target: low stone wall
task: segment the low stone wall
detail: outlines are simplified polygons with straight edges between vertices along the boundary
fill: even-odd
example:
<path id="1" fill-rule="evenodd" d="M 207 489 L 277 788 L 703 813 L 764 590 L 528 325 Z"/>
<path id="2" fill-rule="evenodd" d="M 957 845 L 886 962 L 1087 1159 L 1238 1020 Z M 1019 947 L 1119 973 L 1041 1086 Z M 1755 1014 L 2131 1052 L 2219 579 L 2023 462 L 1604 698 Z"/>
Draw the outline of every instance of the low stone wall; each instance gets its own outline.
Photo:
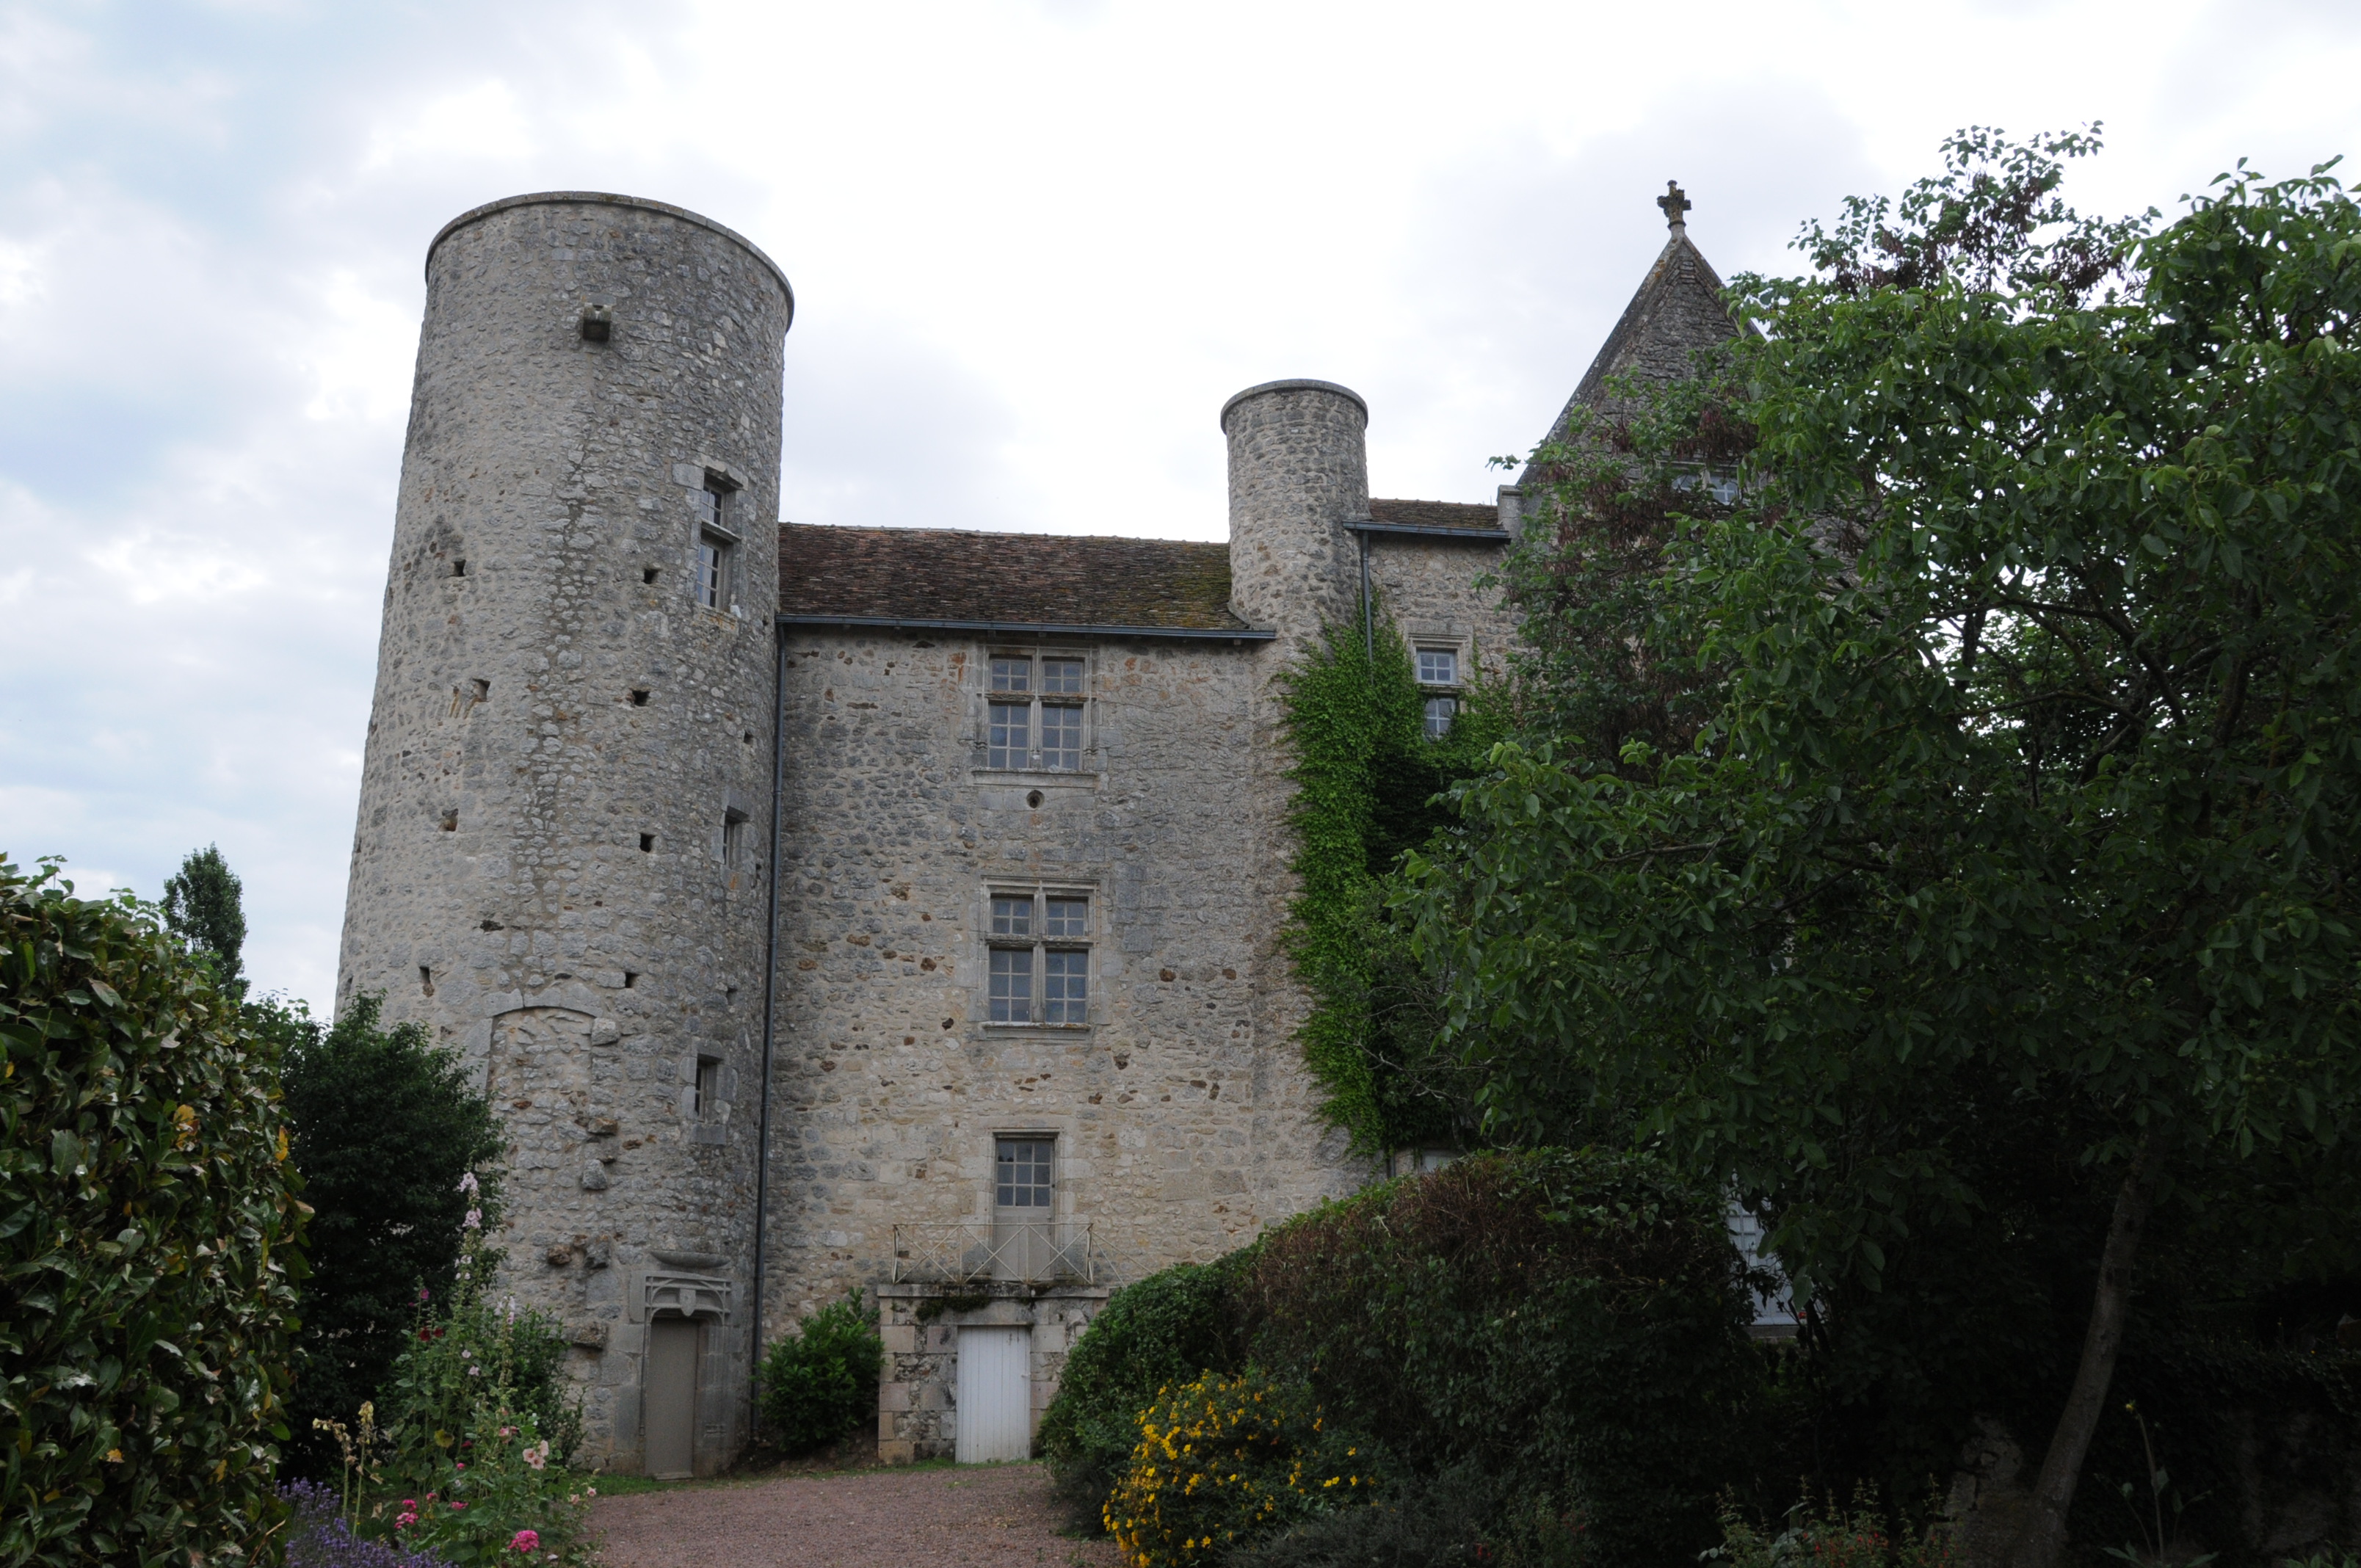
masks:
<path id="1" fill-rule="evenodd" d="M 892 1464 L 956 1455 L 959 1332 L 964 1327 L 1026 1327 L 1030 1329 L 1030 1418 L 1037 1431 L 1042 1413 L 1056 1394 L 1066 1354 L 1111 1293 L 1109 1287 L 1008 1284 L 984 1286 L 887 1285 L 876 1288 L 886 1364 L 878 1392 L 879 1459 Z"/>

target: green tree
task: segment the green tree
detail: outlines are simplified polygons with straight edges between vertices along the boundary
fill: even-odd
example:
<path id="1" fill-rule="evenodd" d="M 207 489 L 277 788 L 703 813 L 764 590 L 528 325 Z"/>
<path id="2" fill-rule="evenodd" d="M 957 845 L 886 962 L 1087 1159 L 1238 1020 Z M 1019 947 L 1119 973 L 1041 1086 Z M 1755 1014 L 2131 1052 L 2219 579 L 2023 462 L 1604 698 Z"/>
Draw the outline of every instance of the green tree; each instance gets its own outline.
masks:
<path id="1" fill-rule="evenodd" d="M 295 1393 L 296 1440 L 309 1469 L 332 1470 L 335 1462 L 312 1429 L 313 1419 L 352 1420 L 358 1405 L 378 1396 L 417 1318 L 422 1289 L 437 1300 L 450 1291 L 461 1254 L 463 1222 L 476 1201 L 461 1191 L 461 1178 L 496 1162 L 501 1152 L 500 1126 L 479 1081 L 451 1051 L 436 1049 L 420 1024 L 382 1026 L 380 995 L 364 994 L 351 1001 L 333 1026 L 324 1028 L 299 1004 L 257 1003 L 266 1032 L 285 1043 L 283 1078 L 293 1157 L 314 1212 L 310 1228 L 312 1279 L 305 1290 Z"/>
<path id="2" fill-rule="evenodd" d="M 135 901 L 78 899 L 50 863 L 29 874 L 0 857 L 0 1563 L 184 1565 L 259 1549 L 277 1510 L 273 1479 L 302 1255 L 302 1211 L 278 1095 L 276 1042 L 251 1030 L 217 980 Z"/>
<path id="3" fill-rule="evenodd" d="M 214 845 L 187 854 L 179 872 L 165 882 L 161 907 L 168 927 L 187 945 L 189 950 L 211 960 L 225 988 L 240 994 L 244 988 L 241 953 L 247 928 L 242 908 L 242 884 Z"/>
<path id="4" fill-rule="evenodd" d="M 2361 213 L 2327 172 L 2272 184 L 2240 170 L 2167 226 L 2084 221 L 2056 196 L 2078 136 L 2017 145 L 1970 131 L 1898 208 L 1857 200 L 1834 231 L 1807 231 L 1813 279 L 1740 279 L 1733 294 L 1764 330 L 1740 340 L 1729 381 L 1755 435 L 1734 504 L 1682 508 L 1650 580 L 1646 649 L 1686 664 L 1710 699 L 1688 745 L 1632 734 L 1610 762 L 1576 741 L 1499 747 L 1493 773 L 1458 792 L 1465 836 L 1417 862 L 1404 899 L 1425 961 L 1452 979 L 1450 1036 L 1481 1070 L 1494 1126 L 1528 1135 L 1621 1105 L 1692 1168 L 1731 1183 L 1772 1221 L 1771 1240 L 1806 1290 L 1880 1284 L 1892 1249 L 1997 1204 L 1992 1149 L 2033 1129 L 2092 1201 L 2047 1211 L 2076 1237 L 2088 1302 L 2016 1561 L 2051 1565 L 2112 1377 L 2151 1219 L 2286 1236 L 2282 1271 L 2326 1269 L 2361 1212 L 2344 1147 L 2361 1113 L 2355 1022 L 2361 806 Z M 1681 455 L 1664 441 L 1626 455 L 1633 487 L 1674 488 Z M 2292 1190 L 2339 1224 L 2288 1226 Z M 1578 526 L 1541 547 L 1580 552 Z"/>

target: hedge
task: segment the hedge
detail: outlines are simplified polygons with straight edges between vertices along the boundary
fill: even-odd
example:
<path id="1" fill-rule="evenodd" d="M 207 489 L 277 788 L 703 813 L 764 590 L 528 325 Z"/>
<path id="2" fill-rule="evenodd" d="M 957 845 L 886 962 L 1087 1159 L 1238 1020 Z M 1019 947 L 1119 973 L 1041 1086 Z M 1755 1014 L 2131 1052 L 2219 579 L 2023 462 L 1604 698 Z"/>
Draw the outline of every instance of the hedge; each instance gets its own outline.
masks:
<path id="1" fill-rule="evenodd" d="M 271 1478 L 283 1416 L 303 1212 L 278 1099 L 275 1047 L 245 1029 L 236 1000 L 133 902 L 78 899 L 49 862 L 29 873 L 0 859 L 0 1262 L 10 1300 L 0 1319 L 0 1563 L 189 1565 L 245 1553 L 281 1511 Z"/>

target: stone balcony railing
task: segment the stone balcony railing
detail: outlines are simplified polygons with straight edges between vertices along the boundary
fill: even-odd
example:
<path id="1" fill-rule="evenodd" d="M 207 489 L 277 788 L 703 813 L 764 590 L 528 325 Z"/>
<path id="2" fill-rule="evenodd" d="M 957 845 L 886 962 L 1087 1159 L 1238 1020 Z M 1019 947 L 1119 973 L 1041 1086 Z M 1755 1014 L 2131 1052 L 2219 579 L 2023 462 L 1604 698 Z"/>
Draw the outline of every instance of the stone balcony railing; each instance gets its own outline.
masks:
<path id="1" fill-rule="evenodd" d="M 1079 1220 L 1014 1221 L 980 1219 L 899 1223 L 892 1226 L 892 1280 L 895 1283 L 980 1285 L 994 1282 L 1096 1285 L 1113 1283 L 1128 1275 L 1108 1245 L 1113 1238 L 1100 1223 Z"/>

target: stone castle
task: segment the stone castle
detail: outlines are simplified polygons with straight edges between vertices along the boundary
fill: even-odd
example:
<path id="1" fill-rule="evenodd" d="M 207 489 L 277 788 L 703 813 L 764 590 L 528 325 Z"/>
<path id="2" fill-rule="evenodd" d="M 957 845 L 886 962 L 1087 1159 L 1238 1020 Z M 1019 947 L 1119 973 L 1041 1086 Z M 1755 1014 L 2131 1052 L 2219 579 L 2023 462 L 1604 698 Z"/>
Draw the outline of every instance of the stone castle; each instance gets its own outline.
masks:
<path id="1" fill-rule="evenodd" d="M 1327 1127 L 1294 1038 L 1307 1006 L 1278 948 L 1290 881 L 1278 677 L 1327 623 L 1352 624 L 1374 594 L 1411 643 L 1437 729 L 1470 672 L 1497 662 L 1513 626 L 1479 581 L 1520 532 L 1520 488 L 1480 505 L 1370 498 L 1361 398 L 1323 380 L 1279 379 L 1240 391 L 1219 410 L 1230 475 L 1227 543 L 784 524 L 778 519 L 784 347 L 796 304 L 785 273 L 744 237 L 677 206 L 608 194 L 555 192 L 497 201 L 456 218 L 434 238 L 344 927 L 338 999 L 381 991 L 389 1021 L 418 1021 L 482 1069 L 510 1135 L 504 1288 L 566 1325 L 594 1464 L 670 1475 L 718 1469 L 747 1437 L 752 1357 L 807 1312 L 860 1288 L 881 1305 L 889 1361 L 877 1419 L 885 1458 L 1022 1456 L 1071 1340 L 1114 1286 L 1174 1261 L 1208 1258 L 1376 1174 Z M 1672 190 L 1670 240 L 1573 398 L 1598 403 L 1612 373 L 1678 374 L 1691 348 L 1732 331 Z"/>

